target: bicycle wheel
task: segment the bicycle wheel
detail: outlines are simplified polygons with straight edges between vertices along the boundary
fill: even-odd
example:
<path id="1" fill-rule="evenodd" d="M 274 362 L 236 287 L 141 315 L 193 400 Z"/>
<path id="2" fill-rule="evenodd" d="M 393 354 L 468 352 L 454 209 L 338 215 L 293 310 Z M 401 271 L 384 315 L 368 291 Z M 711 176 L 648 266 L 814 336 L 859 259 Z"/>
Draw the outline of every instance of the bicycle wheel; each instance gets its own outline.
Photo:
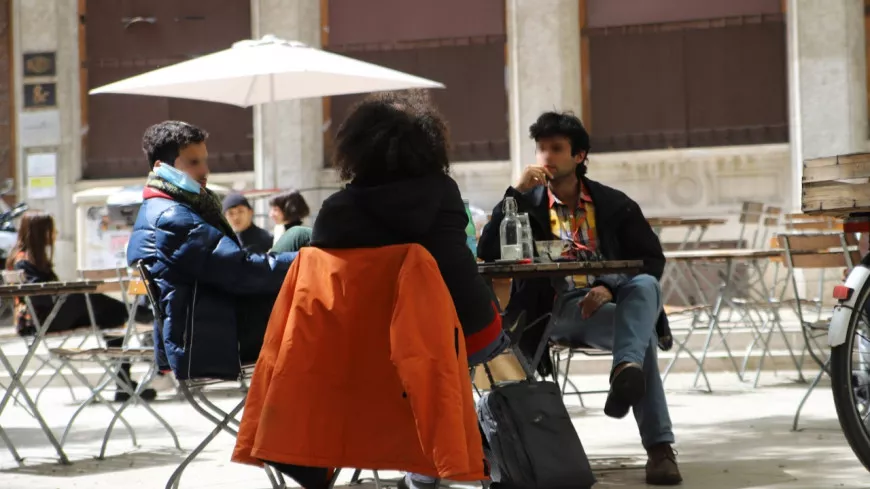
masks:
<path id="1" fill-rule="evenodd" d="M 849 320 L 846 341 L 841 345 L 832 348 L 830 371 L 834 401 L 841 429 L 855 454 L 868 471 L 870 471 L 870 315 L 867 310 L 870 306 L 870 281 L 861 290 L 854 309 Z"/>

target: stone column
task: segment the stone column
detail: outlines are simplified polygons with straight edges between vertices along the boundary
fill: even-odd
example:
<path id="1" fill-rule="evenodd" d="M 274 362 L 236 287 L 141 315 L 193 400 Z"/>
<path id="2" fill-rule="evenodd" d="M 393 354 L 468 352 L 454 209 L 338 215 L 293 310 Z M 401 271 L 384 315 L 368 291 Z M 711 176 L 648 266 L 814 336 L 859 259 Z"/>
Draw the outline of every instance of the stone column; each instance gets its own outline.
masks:
<path id="1" fill-rule="evenodd" d="M 255 185 L 259 188 L 309 188 L 318 186 L 323 167 L 323 113 L 321 98 L 273 103 L 254 108 L 255 156 Z M 252 32 L 255 39 L 270 34 L 288 40 L 294 40 L 319 48 L 321 44 L 320 0 L 252 0 Z M 304 192 L 304 196 L 315 214 L 320 205 L 320 192 Z"/>
<path id="2" fill-rule="evenodd" d="M 78 0 L 14 0 L 12 5 L 13 47 L 11 54 L 14 70 L 14 87 L 16 115 L 16 138 L 17 182 L 20 199 L 27 200 L 31 207 L 49 212 L 54 216 L 59 232 L 55 253 L 56 271 L 61 278 L 74 278 L 76 269 L 75 246 L 77 230 L 72 196 L 75 182 L 81 177 L 80 68 L 78 28 Z M 56 154 L 55 198 L 31 199 L 28 195 L 28 172 L 27 155 L 37 153 Z M 55 76 L 23 77 L 23 54 L 41 52 L 55 53 Z M 24 109 L 24 83 L 46 83 L 44 92 L 54 90 L 55 106 Z"/>
<path id="3" fill-rule="evenodd" d="M 544 110 L 570 110 L 580 115 L 581 109 L 579 2 L 575 0 L 507 0 L 506 9 L 508 41 L 508 68 L 512 181 L 518 177 L 524 167 L 534 162 L 535 145 L 528 137 L 528 128 Z"/>
<path id="4" fill-rule="evenodd" d="M 803 159 L 866 151 L 868 138 L 868 121 L 864 15 L 864 0 L 788 0 L 787 7 L 789 66 L 789 87 L 792 164 L 792 208 L 800 210 L 801 181 Z"/>

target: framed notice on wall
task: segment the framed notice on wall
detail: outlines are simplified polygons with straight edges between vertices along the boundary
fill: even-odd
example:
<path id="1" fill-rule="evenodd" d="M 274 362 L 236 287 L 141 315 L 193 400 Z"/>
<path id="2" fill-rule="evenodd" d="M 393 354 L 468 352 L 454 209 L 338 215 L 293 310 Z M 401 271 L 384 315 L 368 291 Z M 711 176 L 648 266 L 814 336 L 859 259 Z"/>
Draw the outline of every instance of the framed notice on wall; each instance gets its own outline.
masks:
<path id="1" fill-rule="evenodd" d="M 23 69 L 25 77 L 51 77 L 56 76 L 55 52 L 41 52 L 37 53 L 25 53 L 23 56 Z"/>
<path id="2" fill-rule="evenodd" d="M 27 155 L 26 161 L 27 165 L 27 183 L 28 199 L 52 199 L 56 197 L 57 193 L 56 177 L 57 175 L 57 153 L 33 153 Z"/>

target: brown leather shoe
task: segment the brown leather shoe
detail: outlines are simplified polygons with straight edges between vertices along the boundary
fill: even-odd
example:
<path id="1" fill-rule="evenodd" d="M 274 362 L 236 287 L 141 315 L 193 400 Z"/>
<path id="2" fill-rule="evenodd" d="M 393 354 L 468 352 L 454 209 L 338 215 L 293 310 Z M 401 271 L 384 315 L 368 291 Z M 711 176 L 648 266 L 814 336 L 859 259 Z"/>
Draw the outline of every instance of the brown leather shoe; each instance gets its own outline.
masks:
<path id="1" fill-rule="evenodd" d="M 651 447 L 648 451 L 648 460 L 646 466 L 646 483 L 652 485 L 668 486 L 681 484 L 682 478 L 676 460 L 676 454 L 670 444 L 665 443 Z"/>

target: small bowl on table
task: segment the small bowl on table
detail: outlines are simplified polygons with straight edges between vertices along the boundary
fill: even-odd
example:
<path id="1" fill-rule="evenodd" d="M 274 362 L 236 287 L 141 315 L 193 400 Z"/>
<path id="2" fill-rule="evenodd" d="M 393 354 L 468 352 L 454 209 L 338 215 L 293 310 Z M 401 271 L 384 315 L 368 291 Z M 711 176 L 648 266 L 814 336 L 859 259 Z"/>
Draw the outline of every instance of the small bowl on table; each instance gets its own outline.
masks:
<path id="1" fill-rule="evenodd" d="M 546 240 L 542 241 L 535 241 L 535 244 L 539 261 L 547 263 L 557 262 L 561 258 L 568 247 L 568 243 L 561 240 Z"/>

